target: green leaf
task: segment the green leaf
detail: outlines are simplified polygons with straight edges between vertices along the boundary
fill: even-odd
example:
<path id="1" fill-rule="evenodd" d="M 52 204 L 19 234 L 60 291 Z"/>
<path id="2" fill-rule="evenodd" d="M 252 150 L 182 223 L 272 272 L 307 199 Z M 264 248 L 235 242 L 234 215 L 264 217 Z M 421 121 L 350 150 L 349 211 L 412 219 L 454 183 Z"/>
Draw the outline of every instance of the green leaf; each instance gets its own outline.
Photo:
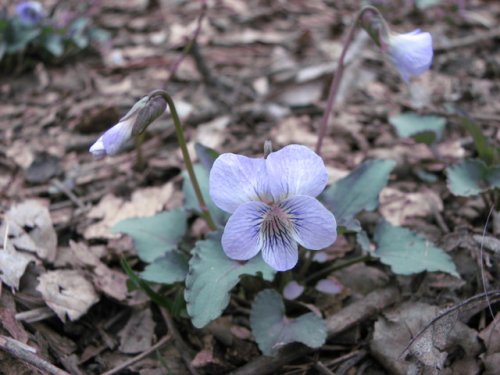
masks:
<path id="1" fill-rule="evenodd" d="M 270 281 L 274 278 L 275 271 L 264 262 L 260 254 L 250 260 L 245 262 L 232 260 L 225 255 L 220 242 L 221 232 L 210 233 L 207 240 L 198 241 L 189 264 L 189 272 L 186 279 L 185 299 L 187 304 L 187 310 L 195 327 L 200 328 L 204 326 L 221 315 L 223 311 L 229 303 L 231 289 L 238 284 L 241 275 L 256 275 L 261 274 L 264 279 Z"/>
<path id="2" fill-rule="evenodd" d="M 382 263 L 389 265 L 394 273 L 404 275 L 408 275 L 425 271 L 431 272 L 440 271 L 459 277 L 454 264 L 450 256 L 441 249 L 437 247 L 428 240 L 406 228 L 393 226 L 386 221 L 382 220 L 377 226 L 375 233 L 375 240 L 377 244 L 375 255 L 379 257 Z"/>
<path id="3" fill-rule="evenodd" d="M 84 17 L 80 17 L 73 22 L 69 28 L 70 39 L 75 45 L 81 49 L 83 49 L 87 47 L 89 43 L 89 37 L 84 33 L 90 21 L 89 19 Z"/>
<path id="4" fill-rule="evenodd" d="M 184 281 L 185 278 L 188 271 L 188 259 L 181 253 L 175 250 L 165 253 L 165 255 L 154 260 L 151 264 L 147 265 L 143 272 L 141 272 L 140 277 L 147 281 L 164 284 L 171 284 L 177 282 Z"/>
<path id="5" fill-rule="evenodd" d="M 396 162 L 391 160 L 367 160 L 359 166 L 347 176 L 328 187 L 319 198 L 335 215 L 338 225 L 345 227 L 350 230 L 357 231 L 361 229 L 358 221 L 353 217 L 364 210 L 369 211 L 375 210 L 378 206 L 378 197 L 380 192 L 386 185 L 390 174 L 396 165 Z"/>
<path id="6" fill-rule="evenodd" d="M 279 293 L 271 289 L 267 289 L 260 292 L 253 303 L 250 316 L 250 323 L 252 331 L 260 350 L 266 355 L 272 355 L 283 346 L 292 342 L 300 342 L 312 348 L 319 348 L 325 343 L 327 336 L 327 330 L 325 322 L 315 314 L 311 312 L 294 319 L 288 318 L 285 314 L 285 307 Z"/>
<path id="7" fill-rule="evenodd" d="M 210 171 L 213 164 L 216 159 L 219 155 L 219 153 L 211 148 L 205 146 L 200 143 L 195 143 L 195 150 L 198 158 L 203 166 L 206 170 L 208 172 Z"/>
<path id="8" fill-rule="evenodd" d="M 446 120 L 444 117 L 434 116 L 422 116 L 412 112 L 408 112 L 393 116 L 392 115 L 389 119 L 390 124 L 394 126 L 397 132 L 400 137 L 412 137 L 417 141 L 422 143 L 431 144 L 441 139 L 446 124 Z"/>
<path id="9" fill-rule="evenodd" d="M 6 53 L 11 54 L 19 52 L 25 49 L 28 44 L 32 41 L 39 35 L 41 31 L 39 28 L 35 28 L 22 25 L 18 22 L 9 22 L 6 27 L 4 34 L 4 40 L 6 44 Z"/>
<path id="10" fill-rule="evenodd" d="M 137 254 L 141 260 L 149 263 L 168 252 L 177 248 L 177 244 L 181 240 L 185 233 L 187 228 L 187 216 L 185 211 L 180 208 L 175 210 L 160 213 L 151 217 L 126 219 L 115 224 L 112 230 L 115 233 L 119 232 L 127 234 L 133 239 Z"/>
<path id="11" fill-rule="evenodd" d="M 476 195 L 494 188 L 500 188 L 500 166 L 496 166 L 488 167 L 482 160 L 476 159 L 467 159 L 447 168 L 446 169 L 448 189 L 455 195 L 460 196 L 467 196 Z"/>
<path id="12" fill-rule="evenodd" d="M 63 54 L 64 50 L 63 41 L 61 35 L 55 34 L 50 34 L 45 38 L 44 43 L 44 47 L 53 55 L 57 57 L 59 57 Z"/>
<path id="13" fill-rule="evenodd" d="M 482 159 L 486 164 L 490 165 L 498 161 L 499 157 L 499 153 L 494 147 L 490 145 L 487 139 L 482 132 L 480 127 L 474 122 L 463 112 L 459 111 L 462 120 L 462 124 L 472 137 L 474 142 L 475 147 L 480 159 Z"/>
<path id="14" fill-rule="evenodd" d="M 121 258 L 121 265 L 124 271 L 126 272 L 130 279 L 130 281 L 135 287 L 144 291 L 153 302 L 160 306 L 167 308 L 167 310 L 172 311 L 172 305 L 170 301 L 157 293 L 153 290 L 151 288 L 144 280 L 142 280 L 137 276 L 128 263 L 125 258 Z"/>
<path id="15" fill-rule="evenodd" d="M 195 164 L 193 167 L 203 196 L 208 209 L 212 217 L 217 224 L 224 225 L 230 215 L 223 211 L 216 206 L 212 200 L 209 193 L 209 173 L 201 164 Z M 185 203 L 184 205 L 187 210 L 191 210 L 200 213 L 201 211 L 190 179 L 186 170 L 183 173 L 184 180 L 183 185 L 183 190 Z"/>

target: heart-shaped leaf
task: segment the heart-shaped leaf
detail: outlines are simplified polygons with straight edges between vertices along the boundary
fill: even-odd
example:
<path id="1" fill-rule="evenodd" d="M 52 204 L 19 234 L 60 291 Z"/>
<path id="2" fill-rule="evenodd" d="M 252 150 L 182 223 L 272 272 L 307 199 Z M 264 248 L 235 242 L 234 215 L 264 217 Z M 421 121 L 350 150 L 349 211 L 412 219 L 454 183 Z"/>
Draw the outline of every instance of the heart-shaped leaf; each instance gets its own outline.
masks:
<path id="1" fill-rule="evenodd" d="M 181 253 L 179 251 L 173 250 L 154 260 L 151 264 L 147 265 L 143 272 L 141 272 L 140 277 L 147 281 L 165 284 L 171 284 L 177 282 L 183 281 L 188 271 L 188 259 Z"/>
<path id="2" fill-rule="evenodd" d="M 487 166 L 482 160 L 476 159 L 466 159 L 446 169 L 448 187 L 453 194 L 459 196 L 467 196 L 476 195 L 494 188 L 500 188 L 500 166 Z"/>
<path id="3" fill-rule="evenodd" d="M 423 143 L 430 144 L 440 140 L 442 138 L 442 134 L 446 124 L 446 118 L 437 116 L 422 116 L 411 112 L 410 112 L 392 116 L 389 119 L 390 124 L 394 126 L 397 132 L 400 137 L 412 137 L 417 141 Z"/>
<path id="4" fill-rule="evenodd" d="M 217 207 L 212 200 L 209 193 L 209 172 L 201 164 L 195 164 L 193 167 L 204 199 L 210 213 L 217 224 L 224 225 L 228 218 L 228 214 Z M 184 205 L 187 210 L 191 210 L 200 213 L 199 205 L 190 179 L 188 174 L 185 170 L 183 173 L 184 180 L 183 187 L 184 198 L 185 202 Z"/>
<path id="5" fill-rule="evenodd" d="M 198 158 L 205 169 L 209 172 L 214 162 L 219 155 L 218 152 L 213 149 L 206 146 L 200 143 L 196 143 L 195 146 L 195 150 Z"/>
<path id="6" fill-rule="evenodd" d="M 353 217 L 364 210 L 371 211 L 377 208 L 379 203 L 378 197 L 381 190 L 386 186 L 390 174 L 397 162 L 390 160 L 367 160 L 359 166 L 347 176 L 339 180 L 323 192 L 320 199 L 326 206 L 332 210 L 337 220 L 338 225 L 357 232 L 361 229 L 358 221 Z"/>
<path id="7" fill-rule="evenodd" d="M 232 260 L 225 255 L 220 242 L 221 232 L 210 234 L 206 240 L 198 241 L 189 264 L 189 272 L 186 278 L 185 298 L 187 305 L 187 310 L 192 319 L 193 325 L 199 328 L 204 326 L 221 315 L 223 311 L 229 303 L 231 289 L 238 284 L 240 276 L 261 274 L 264 279 L 270 281 L 274 278 L 275 271 L 264 262 L 260 254 L 248 261 L 244 262 Z"/>
<path id="8" fill-rule="evenodd" d="M 406 228 L 393 226 L 382 219 L 377 226 L 374 237 L 377 244 L 375 255 L 379 257 L 382 263 L 389 265 L 394 273 L 404 275 L 408 275 L 425 271 L 431 272 L 442 271 L 458 277 L 460 277 L 451 258 L 448 254 L 423 237 Z"/>
<path id="9" fill-rule="evenodd" d="M 250 317 L 250 323 L 253 334 L 261 351 L 266 355 L 273 355 L 278 349 L 287 344 L 293 342 L 300 342 L 312 348 L 316 348 L 320 347 L 325 343 L 327 336 L 327 329 L 324 320 L 313 313 L 308 313 L 296 318 L 288 318 L 285 314 L 285 307 L 279 293 L 271 289 L 262 290 L 257 296 L 252 306 Z"/>
<path id="10" fill-rule="evenodd" d="M 127 219 L 119 222 L 113 226 L 112 231 L 116 233 L 118 232 L 128 234 L 133 240 L 137 254 L 141 260 L 149 263 L 162 256 L 166 253 L 177 248 L 177 244 L 181 240 L 185 233 L 187 228 L 187 216 L 185 211 L 180 209 L 170 211 L 166 211 L 150 217 Z"/>

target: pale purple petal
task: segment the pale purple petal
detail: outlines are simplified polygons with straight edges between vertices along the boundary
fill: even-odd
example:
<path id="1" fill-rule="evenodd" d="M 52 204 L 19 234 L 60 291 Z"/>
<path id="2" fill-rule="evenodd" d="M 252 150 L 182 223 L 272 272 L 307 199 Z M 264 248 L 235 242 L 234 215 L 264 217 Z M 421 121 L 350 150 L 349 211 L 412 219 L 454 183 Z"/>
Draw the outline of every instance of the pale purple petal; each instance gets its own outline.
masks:
<path id="1" fill-rule="evenodd" d="M 237 260 L 247 260 L 252 258 L 259 252 L 261 247 L 260 240 L 260 231 L 263 218 L 269 209 L 269 206 L 260 202 L 248 202 L 239 206 L 238 208 L 229 219 L 225 227 L 221 242 L 224 251 L 229 258 Z"/>
<path id="2" fill-rule="evenodd" d="M 269 199 L 268 194 L 265 159 L 250 158 L 243 156 L 230 153 L 226 153 L 219 156 L 215 161 L 211 169 L 209 179 L 209 189 L 211 198 L 218 207 L 227 212 L 232 213 L 243 203 L 254 201 L 264 201 Z"/>
<path id="3" fill-rule="evenodd" d="M 284 201 L 280 205 L 287 213 L 293 225 L 293 231 L 296 241 L 306 248 L 312 250 L 319 250 L 327 247 L 334 243 L 337 236 L 335 216 L 316 199 L 308 196 L 295 196 Z"/>
<path id="4" fill-rule="evenodd" d="M 265 262 L 277 271 L 286 271 L 295 267 L 298 261 L 298 246 L 293 237 L 293 233 L 287 228 L 280 228 L 277 230 L 265 230 L 264 226 L 265 222 L 264 221 L 261 233 L 262 256 Z"/>
<path id="5" fill-rule="evenodd" d="M 322 159 L 315 153 L 307 147 L 299 145 L 289 145 L 278 151 L 270 154 L 266 160 L 266 166 L 269 179 L 269 184 L 271 193 L 275 201 L 279 201 L 295 195 L 306 195 L 315 197 L 323 191 L 327 183 L 328 177 L 326 168 Z"/>
<path id="6" fill-rule="evenodd" d="M 430 68 L 433 56 L 432 37 L 430 33 L 421 31 L 417 29 L 409 33 L 403 34 L 394 34 L 389 37 L 388 53 L 390 58 L 399 71 L 403 79 L 406 81 L 412 76 L 417 76 L 423 73 Z"/>
<path id="7" fill-rule="evenodd" d="M 89 151 L 94 157 L 99 158 L 106 156 L 106 151 L 104 147 L 103 139 L 102 135 L 90 148 Z"/>
<path id="8" fill-rule="evenodd" d="M 106 154 L 111 156 L 115 155 L 121 151 L 124 147 L 131 137 L 132 130 L 135 117 L 133 117 L 121 122 L 111 128 L 102 135 L 102 140 Z"/>
<path id="9" fill-rule="evenodd" d="M 299 297 L 303 292 L 305 288 L 304 287 L 294 280 L 293 280 L 289 282 L 288 282 L 284 288 L 283 290 L 283 294 L 284 298 L 289 300 L 293 300 Z"/>

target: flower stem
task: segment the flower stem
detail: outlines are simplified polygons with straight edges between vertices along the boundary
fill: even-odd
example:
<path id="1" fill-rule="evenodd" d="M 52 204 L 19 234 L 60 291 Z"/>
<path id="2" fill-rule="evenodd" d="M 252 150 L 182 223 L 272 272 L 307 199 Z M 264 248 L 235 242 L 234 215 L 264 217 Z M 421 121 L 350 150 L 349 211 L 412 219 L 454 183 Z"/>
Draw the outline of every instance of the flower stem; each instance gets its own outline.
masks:
<path id="1" fill-rule="evenodd" d="M 201 189 L 195 174 L 192 161 L 189 154 L 181 122 L 178 115 L 173 99 L 168 93 L 163 90 L 156 90 L 149 94 L 150 97 L 161 96 L 166 102 L 170 110 L 174 124 L 178 141 L 188 173 L 190 179 L 201 211 L 201 215 L 207 223 L 211 230 L 216 230 L 217 228 L 215 223 L 208 209 L 202 194 Z"/>
<path id="2" fill-rule="evenodd" d="M 349 30 L 340 56 L 337 65 L 330 87 L 326 106 L 319 127 L 318 134 L 318 138 L 315 150 L 318 155 L 321 155 L 321 149 L 324 138 L 326 134 L 329 118 L 332 111 L 340 84 L 344 69 L 344 61 L 349 47 L 353 40 L 356 28 L 365 11 L 372 11 L 378 15 L 383 20 L 378 9 L 372 6 L 364 6 L 357 14 Z"/>
<path id="3" fill-rule="evenodd" d="M 354 257 L 343 262 L 336 262 L 316 272 L 305 279 L 305 283 L 309 283 L 317 280 L 332 272 L 345 268 L 354 264 L 363 262 L 373 259 L 369 254 L 365 254 L 360 256 Z"/>

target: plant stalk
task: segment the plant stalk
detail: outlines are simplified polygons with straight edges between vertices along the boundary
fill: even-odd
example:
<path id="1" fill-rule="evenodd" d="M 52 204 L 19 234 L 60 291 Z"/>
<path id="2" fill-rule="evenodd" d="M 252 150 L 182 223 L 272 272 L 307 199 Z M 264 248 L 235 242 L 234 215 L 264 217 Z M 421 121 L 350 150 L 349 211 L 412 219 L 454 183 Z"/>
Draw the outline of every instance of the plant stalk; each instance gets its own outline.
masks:
<path id="1" fill-rule="evenodd" d="M 315 150 L 316 153 L 321 156 L 321 150 L 323 142 L 327 129 L 330 115 L 333 109 L 343 73 L 344 71 L 344 61 L 349 47 L 353 41 L 356 28 L 361 18 L 366 11 L 372 11 L 379 16 L 385 27 L 386 27 L 385 22 L 378 9 L 372 6 L 364 6 L 357 14 L 349 30 L 340 56 L 337 65 L 330 87 L 326 106 L 318 130 L 318 138 Z"/>
<path id="2" fill-rule="evenodd" d="M 201 211 L 201 215 L 207 223 L 211 230 L 216 230 L 217 227 L 206 205 L 201 189 L 194 171 L 193 164 L 188 151 L 181 122 L 178 115 L 173 99 L 165 90 L 156 90 L 149 94 L 150 97 L 161 96 L 166 102 L 170 110 L 174 124 L 178 141 L 188 173 L 190 179 Z"/>
<path id="3" fill-rule="evenodd" d="M 360 256 L 354 257 L 343 262 L 336 262 L 316 272 L 305 279 L 305 284 L 315 281 L 332 272 L 345 268 L 354 264 L 363 262 L 371 260 L 373 258 L 369 254 L 365 254 Z"/>

